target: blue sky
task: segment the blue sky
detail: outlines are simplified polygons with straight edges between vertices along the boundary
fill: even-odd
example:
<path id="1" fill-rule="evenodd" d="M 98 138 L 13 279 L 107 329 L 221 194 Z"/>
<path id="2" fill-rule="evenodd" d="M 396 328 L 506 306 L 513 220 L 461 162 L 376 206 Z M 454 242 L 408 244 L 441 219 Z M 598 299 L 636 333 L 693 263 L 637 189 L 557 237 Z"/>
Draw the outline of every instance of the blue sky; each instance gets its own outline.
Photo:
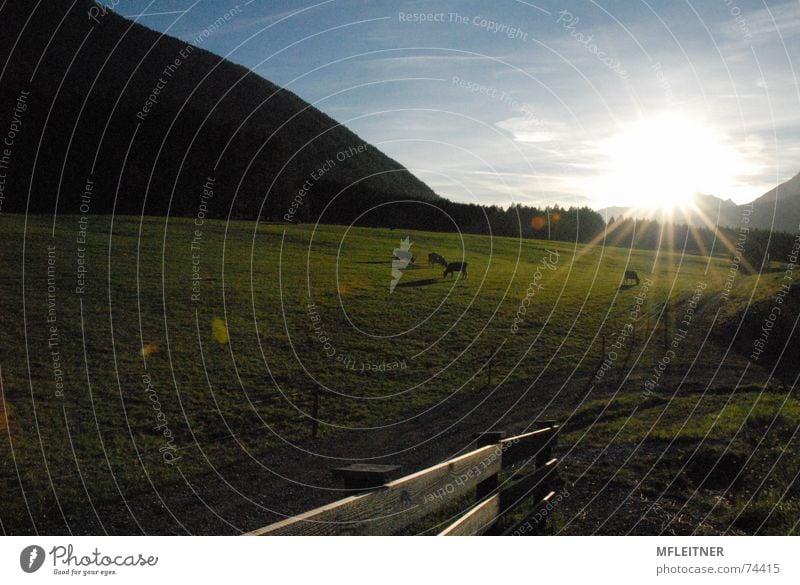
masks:
<path id="1" fill-rule="evenodd" d="M 190 42 L 235 5 L 239 13 L 202 40 L 200 46 L 250 68 L 300 95 L 412 170 L 440 194 L 456 200 L 489 203 L 628 205 L 648 201 L 653 207 L 694 190 L 746 202 L 800 171 L 800 0 L 767 3 L 743 0 L 594 2 L 533 2 L 518 0 L 388 2 L 383 0 L 275 1 L 118 0 L 115 11 Z"/>

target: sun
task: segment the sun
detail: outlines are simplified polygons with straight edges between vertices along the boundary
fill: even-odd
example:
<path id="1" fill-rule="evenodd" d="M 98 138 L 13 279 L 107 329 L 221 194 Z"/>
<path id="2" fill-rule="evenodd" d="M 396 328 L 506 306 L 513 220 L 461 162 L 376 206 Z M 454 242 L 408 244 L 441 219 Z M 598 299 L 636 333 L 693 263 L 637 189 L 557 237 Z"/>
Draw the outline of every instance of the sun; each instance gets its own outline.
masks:
<path id="1" fill-rule="evenodd" d="M 740 163 L 738 153 L 726 141 L 723 135 L 702 120 L 680 113 L 669 112 L 624 126 L 613 136 L 599 145 L 606 158 L 595 190 L 598 198 L 613 203 L 652 211 L 661 210 L 670 212 L 675 209 L 691 206 L 695 193 L 718 193 L 730 183 Z"/>

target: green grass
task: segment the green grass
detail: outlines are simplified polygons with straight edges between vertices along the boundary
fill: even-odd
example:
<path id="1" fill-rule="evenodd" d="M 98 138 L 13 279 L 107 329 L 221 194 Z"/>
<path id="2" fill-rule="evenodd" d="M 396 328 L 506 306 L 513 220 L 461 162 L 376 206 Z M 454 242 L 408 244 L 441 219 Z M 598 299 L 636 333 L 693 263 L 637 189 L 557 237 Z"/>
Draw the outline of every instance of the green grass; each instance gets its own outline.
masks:
<path id="1" fill-rule="evenodd" d="M 611 471 L 632 484 L 640 481 L 647 473 L 649 481 L 642 481 L 646 495 L 656 499 L 664 494 L 682 504 L 688 500 L 691 508 L 709 515 L 714 524 L 724 530 L 737 529 L 747 533 L 788 534 L 798 532 L 797 522 L 800 517 L 800 487 L 797 480 L 800 458 L 797 431 L 800 418 L 800 399 L 773 387 L 762 388 L 744 387 L 730 393 L 701 393 L 671 398 L 653 398 L 643 402 L 631 394 L 591 402 L 579 410 L 570 420 L 563 442 L 577 448 L 614 449 L 624 445 L 634 452 L 624 466 L 620 459 Z"/>
<path id="2" fill-rule="evenodd" d="M 699 279 L 708 283 L 703 309 L 674 363 L 675 369 L 690 364 L 712 316 L 727 269 L 724 259 L 594 246 L 479 236 L 306 225 L 294 226 L 208 221 L 201 227 L 199 300 L 192 299 L 192 220 L 176 219 L 91 217 L 88 230 L 86 295 L 75 294 L 78 218 L 60 215 L 52 237 L 52 217 L 2 217 L 6 244 L 0 254 L 6 276 L 0 282 L 0 316 L 3 384 L 9 440 L 0 443 L 4 493 L 12 494 L 0 518 L 8 529 L 25 529 L 27 513 L 21 494 L 20 480 L 33 515 L 52 519 L 56 513 L 51 481 L 63 504 L 86 499 L 79 471 L 93 500 L 100 503 L 116 492 L 109 469 L 126 493 L 182 480 L 176 466 L 166 465 L 159 450 L 167 444 L 142 377 L 148 374 L 180 459 L 180 472 L 190 478 L 280 444 L 275 435 L 291 440 L 306 439 L 315 386 L 325 386 L 320 395 L 321 438 L 333 438 L 340 427 L 366 427 L 391 423 L 453 394 L 485 391 L 484 361 L 494 352 L 493 381 L 529 382 L 541 374 L 548 380 L 589 380 L 600 357 L 600 337 L 619 331 L 640 288 L 617 290 L 626 265 L 655 280 L 646 301 L 626 363 L 645 371 L 663 355 L 658 314 L 669 297 L 674 316 L 680 314 Z M 796 400 L 781 405 L 779 395 L 683 396 L 668 408 L 661 394 L 642 403 L 640 386 L 586 404 L 575 415 L 569 441 L 587 445 L 641 440 L 696 442 L 706 437 L 729 437 L 744 425 L 779 412 L 785 428 L 795 428 L 800 417 Z M 65 383 L 64 396 L 57 396 L 47 340 L 47 245 L 56 245 L 56 322 Z M 525 292 L 547 250 L 559 252 L 557 270 L 543 270 L 538 290 L 516 335 L 510 329 Z M 405 270 L 394 293 L 390 293 L 392 251 L 410 235 L 417 268 Z M 440 267 L 428 268 L 426 260 L 429 251 L 469 263 L 469 280 L 442 280 Z M 757 279 L 740 275 L 726 312 L 746 301 Z M 404 370 L 360 372 L 361 363 L 405 362 Z M 315 306 L 329 346 L 319 339 L 309 314 L 309 303 Z M 761 279 L 757 293 L 768 300 L 780 277 Z M 717 348 L 707 347 L 704 360 L 718 360 Z M 696 401 L 703 406 L 683 426 Z M 558 405 L 568 415 L 575 404 Z M 355 361 L 356 370 L 344 366 L 347 358 Z M 635 407 L 637 416 L 620 426 Z M 651 421 L 661 415 L 661 422 L 651 431 Z M 582 424 L 592 433 L 580 439 Z M 621 358 L 612 377 L 623 371 Z M 152 349 L 145 362 L 142 346 Z"/>

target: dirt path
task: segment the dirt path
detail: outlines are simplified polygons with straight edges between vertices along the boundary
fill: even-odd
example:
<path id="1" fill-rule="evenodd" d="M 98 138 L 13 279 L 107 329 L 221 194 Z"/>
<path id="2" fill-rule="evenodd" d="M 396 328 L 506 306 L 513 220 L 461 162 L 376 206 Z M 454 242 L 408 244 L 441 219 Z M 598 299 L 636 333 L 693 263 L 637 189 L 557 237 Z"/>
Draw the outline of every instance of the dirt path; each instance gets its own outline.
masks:
<path id="1" fill-rule="evenodd" d="M 221 468 L 189 483 L 169 486 L 159 492 L 163 505 L 155 494 L 128 499 L 129 513 L 121 500 L 98 511 L 108 532 L 136 533 L 140 530 L 131 518 L 132 513 L 145 532 L 161 534 L 233 534 L 254 529 L 348 495 L 332 474 L 332 469 L 360 461 L 354 454 L 358 454 L 374 463 L 400 465 L 404 474 L 422 469 L 474 448 L 473 436 L 482 431 L 498 429 L 514 434 L 525 431 L 534 421 L 558 416 L 558 410 L 544 410 L 561 384 L 555 380 L 547 380 L 525 393 L 526 386 L 519 383 L 505 386 L 491 394 L 489 390 L 455 398 L 407 423 L 376 431 L 344 431 L 319 441 L 306 440 L 294 447 L 286 446 L 273 449 L 258 458 L 258 463 L 251 460 Z"/>
<path id="2" fill-rule="evenodd" d="M 110 502 L 97 511 L 105 530 L 111 533 L 136 534 L 238 534 L 308 510 L 348 495 L 331 473 L 334 468 L 371 458 L 369 462 L 400 465 L 405 475 L 453 457 L 474 447 L 474 434 L 488 430 L 503 430 L 513 435 L 526 431 L 534 421 L 546 419 L 566 420 L 583 394 L 584 380 L 573 381 L 556 397 L 564 380 L 542 380 L 526 392 L 527 384 L 509 384 L 491 393 L 488 389 L 457 397 L 408 422 L 376 431 L 347 431 L 315 441 L 308 439 L 296 445 L 275 448 L 257 458 L 217 469 L 185 483 L 170 485 L 159 491 L 122 501 Z M 648 494 L 658 493 L 659 485 L 638 485 L 636 479 L 644 475 L 658 455 L 656 446 L 643 446 L 626 465 L 631 446 L 616 446 L 600 456 L 586 449 L 569 450 L 560 444 L 555 453 L 562 458 L 562 474 L 570 494 L 558 512 L 561 534 L 626 534 L 691 533 L 702 517 L 668 500 L 655 501 Z M 84 534 L 103 533 L 99 526 L 91 522 L 88 511 L 84 520 L 74 522 Z M 610 479 L 623 466 L 627 467 L 626 479 Z M 700 532 L 714 534 L 714 527 L 701 525 Z"/>

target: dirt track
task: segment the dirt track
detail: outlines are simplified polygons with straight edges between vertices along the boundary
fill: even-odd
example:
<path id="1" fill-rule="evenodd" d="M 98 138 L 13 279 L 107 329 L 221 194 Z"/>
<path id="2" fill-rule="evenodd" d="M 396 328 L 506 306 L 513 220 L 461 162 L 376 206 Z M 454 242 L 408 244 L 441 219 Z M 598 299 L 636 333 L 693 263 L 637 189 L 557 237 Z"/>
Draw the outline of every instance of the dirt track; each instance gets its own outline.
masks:
<path id="1" fill-rule="evenodd" d="M 309 439 L 297 445 L 276 448 L 258 458 L 223 467 L 189 483 L 174 484 L 159 491 L 127 498 L 127 505 L 120 500 L 98 508 L 97 513 L 103 524 L 99 525 L 89 509 L 71 525 L 76 534 L 116 533 L 129 534 L 239 534 L 349 495 L 331 473 L 334 468 L 368 459 L 374 463 L 402 465 L 403 474 L 414 472 L 474 448 L 473 435 L 485 430 L 502 430 L 515 435 L 527 430 L 534 421 L 546 419 L 566 420 L 581 397 L 584 380 L 573 380 L 559 393 L 563 380 L 541 380 L 526 393 L 526 384 L 509 384 L 492 393 L 488 389 L 455 398 L 408 422 L 377 431 L 348 431 L 316 441 Z M 674 500 L 665 499 L 655 502 L 647 494 L 659 489 L 659 485 L 639 485 L 629 480 L 648 469 L 660 452 L 658 445 L 646 445 L 632 453 L 632 446 L 618 446 L 605 450 L 569 449 L 562 443 L 554 453 L 562 459 L 562 472 L 569 495 L 559 507 L 557 526 L 562 534 L 624 534 L 630 531 L 643 534 L 687 534 L 694 531 L 703 515 L 682 509 Z M 627 480 L 611 477 L 629 458 Z M 715 527 L 702 525 L 697 531 L 708 534 L 719 532 Z"/>

